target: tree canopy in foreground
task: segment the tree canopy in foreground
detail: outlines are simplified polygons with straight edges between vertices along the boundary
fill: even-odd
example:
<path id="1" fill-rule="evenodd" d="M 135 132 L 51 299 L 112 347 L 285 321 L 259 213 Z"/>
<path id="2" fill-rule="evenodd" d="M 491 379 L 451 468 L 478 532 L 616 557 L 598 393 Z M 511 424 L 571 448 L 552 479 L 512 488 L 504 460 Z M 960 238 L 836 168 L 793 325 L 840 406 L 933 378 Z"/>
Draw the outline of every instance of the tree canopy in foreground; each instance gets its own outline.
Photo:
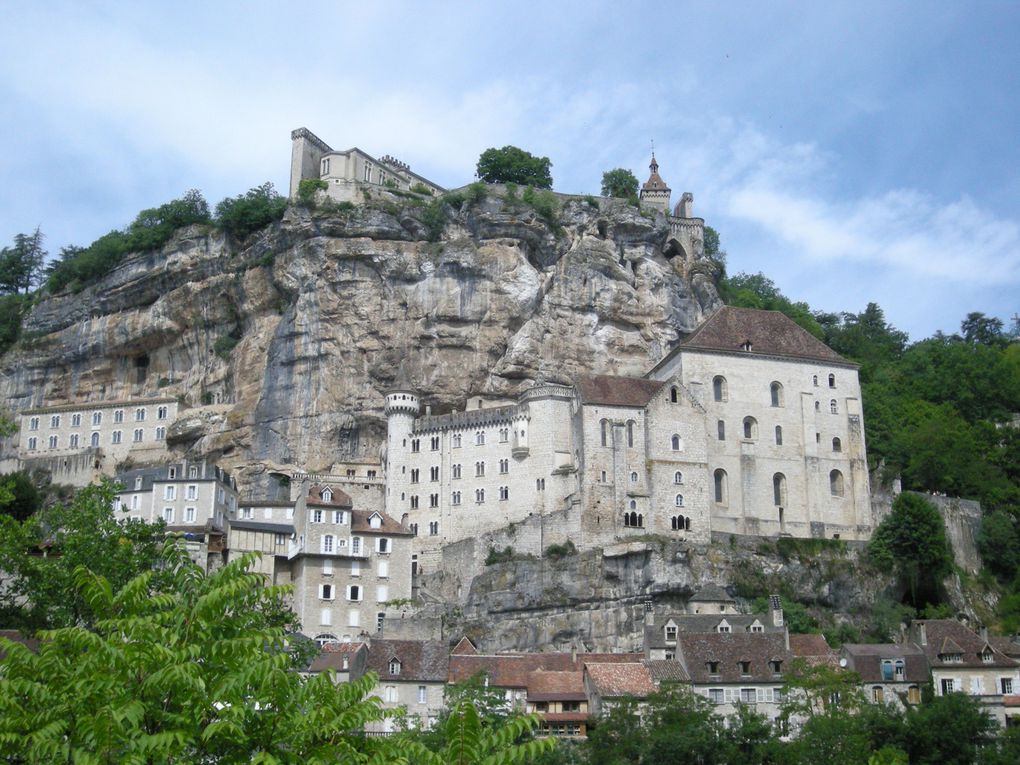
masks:
<path id="1" fill-rule="evenodd" d="M 479 179 L 491 183 L 513 183 L 521 185 L 528 185 L 543 189 L 552 188 L 551 163 L 548 157 L 537 157 L 526 151 L 514 146 L 508 145 L 499 149 L 489 148 L 480 155 L 476 168 Z"/>

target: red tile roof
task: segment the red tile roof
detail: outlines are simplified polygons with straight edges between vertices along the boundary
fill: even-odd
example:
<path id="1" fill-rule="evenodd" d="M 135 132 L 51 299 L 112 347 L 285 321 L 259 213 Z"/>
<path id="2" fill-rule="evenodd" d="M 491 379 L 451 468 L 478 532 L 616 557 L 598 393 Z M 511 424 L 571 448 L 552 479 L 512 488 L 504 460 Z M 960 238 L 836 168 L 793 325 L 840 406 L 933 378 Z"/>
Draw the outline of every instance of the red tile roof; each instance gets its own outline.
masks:
<path id="1" fill-rule="evenodd" d="M 643 699 L 657 690 L 649 669 L 643 663 L 637 662 L 631 663 L 603 664 L 598 663 L 586 664 L 586 671 L 599 695 L 605 698 L 611 698 L 625 696 L 632 696 Z"/>
<path id="2" fill-rule="evenodd" d="M 582 700 L 586 699 L 582 671 L 578 670 L 566 671 L 548 671 L 540 669 L 527 674 L 526 680 L 528 692 L 526 697 L 531 701 Z"/>
<path id="3" fill-rule="evenodd" d="M 374 511 L 360 510 L 351 510 L 352 522 L 352 531 L 372 533 L 385 533 L 391 535 L 400 535 L 413 536 L 412 532 L 403 528 L 401 524 L 388 515 Z M 370 517 L 377 513 L 381 519 L 381 524 L 379 528 L 372 528 L 370 522 Z"/>

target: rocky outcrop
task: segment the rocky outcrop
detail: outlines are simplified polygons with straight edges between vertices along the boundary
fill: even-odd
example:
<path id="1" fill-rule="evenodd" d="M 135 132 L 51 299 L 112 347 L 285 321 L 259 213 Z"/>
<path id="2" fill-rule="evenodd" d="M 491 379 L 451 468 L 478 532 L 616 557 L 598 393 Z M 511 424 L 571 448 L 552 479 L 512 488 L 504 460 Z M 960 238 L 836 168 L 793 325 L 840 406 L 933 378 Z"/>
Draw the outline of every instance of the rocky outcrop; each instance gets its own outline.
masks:
<path id="1" fill-rule="evenodd" d="M 167 442 L 181 453 L 211 457 L 240 472 L 259 464 L 321 472 L 343 459 L 377 456 L 384 434 L 382 392 L 399 379 L 419 388 L 435 413 L 460 405 L 470 392 L 514 394 L 539 376 L 563 382 L 580 372 L 641 374 L 719 303 L 709 262 L 664 256 L 667 222 L 616 201 L 562 197 L 554 218 L 492 188 L 484 199 L 439 208 L 446 221 L 438 240 L 429 241 L 437 210 L 398 198 L 376 199 L 354 210 L 320 215 L 292 207 L 282 221 L 241 246 L 204 226 L 182 230 L 163 250 L 131 257 L 100 282 L 79 293 L 48 297 L 35 307 L 25 324 L 25 340 L 3 358 L 0 393 L 14 410 L 34 405 L 152 395 L 174 395 L 187 405 Z"/>

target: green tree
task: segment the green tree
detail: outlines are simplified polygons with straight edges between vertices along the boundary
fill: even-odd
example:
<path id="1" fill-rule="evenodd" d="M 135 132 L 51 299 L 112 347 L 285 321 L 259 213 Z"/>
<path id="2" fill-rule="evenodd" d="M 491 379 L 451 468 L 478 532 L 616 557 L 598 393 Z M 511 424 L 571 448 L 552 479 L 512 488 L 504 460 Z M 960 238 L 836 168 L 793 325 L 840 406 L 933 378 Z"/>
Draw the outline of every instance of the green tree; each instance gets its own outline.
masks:
<path id="1" fill-rule="evenodd" d="M 477 174 L 480 180 L 492 183 L 512 183 L 526 186 L 530 185 L 542 189 L 552 188 L 551 163 L 548 157 L 537 157 L 517 147 L 509 145 L 500 149 L 489 148 L 481 154 L 477 164 Z"/>
<path id="2" fill-rule="evenodd" d="M 733 276 L 721 279 L 719 285 L 720 296 L 727 305 L 741 307 L 780 311 L 816 337 L 821 339 L 823 335 L 822 328 L 814 317 L 808 305 L 802 302 L 793 302 L 783 295 L 774 282 L 760 273 L 754 274 L 739 273 Z"/>
<path id="3" fill-rule="evenodd" d="M 891 513 L 883 519 L 874 533 L 868 547 L 869 556 L 881 568 L 895 572 L 908 586 L 911 603 L 918 608 L 928 603 L 939 603 L 940 581 L 952 571 L 953 558 L 942 518 L 937 508 L 918 494 L 902 493 L 894 500 Z"/>
<path id="4" fill-rule="evenodd" d="M 46 507 L 22 521 L 0 513 L 0 569 L 5 575 L 5 586 L 0 589 L 0 624 L 28 631 L 92 623 L 96 616 L 74 588 L 74 572 L 78 566 L 87 566 L 108 579 L 114 587 L 120 587 L 139 573 L 152 569 L 158 559 L 165 527 L 162 522 L 151 524 L 135 519 L 115 519 L 112 508 L 113 484 L 106 482 L 101 485 L 88 487 L 78 492 L 70 504 Z M 47 551 L 46 557 L 37 554 L 42 548 Z"/>
<path id="5" fill-rule="evenodd" d="M 639 183 L 638 179 L 629 169 L 617 168 L 604 172 L 602 177 L 601 190 L 602 195 L 606 197 L 615 197 L 625 199 L 633 204 L 637 204 Z"/>
<path id="6" fill-rule="evenodd" d="M 7 496 L 0 496 L 0 513 L 10 516 L 17 520 L 22 521 L 26 519 L 39 509 L 42 498 L 37 488 L 27 473 L 19 471 L 11 474 L 0 475 L 0 485 L 6 492 Z"/>
<path id="7" fill-rule="evenodd" d="M 270 181 L 251 189 L 246 194 L 231 198 L 227 198 L 218 203 L 215 210 L 216 224 L 239 240 L 243 240 L 253 233 L 281 219 L 287 207 L 287 199 L 278 194 Z"/>
<path id="8" fill-rule="evenodd" d="M 1000 346 L 1005 344 L 1007 339 L 1003 331 L 1003 321 L 997 318 L 987 316 L 981 312 L 970 312 L 961 324 L 961 331 L 964 340 L 968 342 L 994 346 Z"/>
<path id="9" fill-rule="evenodd" d="M 29 292 L 38 282 L 43 272 L 43 266 L 47 253 L 43 246 L 44 236 L 38 226 L 32 234 L 19 233 L 14 238 L 13 247 L 0 249 L 0 292 L 7 293 Z"/>
<path id="10" fill-rule="evenodd" d="M 997 725 L 984 709 L 980 699 L 963 693 L 953 693 L 935 697 L 916 708 L 908 710 L 906 718 L 906 748 L 912 765 L 973 765 L 980 751 L 993 743 Z"/>
<path id="11" fill-rule="evenodd" d="M 377 698 L 364 698 L 376 680 L 370 673 L 356 682 L 337 685 L 331 672 L 307 680 L 291 669 L 283 629 L 272 626 L 265 613 L 277 610 L 284 588 L 265 585 L 263 576 L 251 570 L 255 555 L 242 556 L 208 577 L 170 542 L 164 552 L 167 567 L 160 578 L 151 570 L 132 578 L 122 588 L 80 566 L 75 573 L 75 590 L 97 617 L 94 628 L 72 626 L 41 633 L 43 641 L 37 654 L 18 643 L 0 640 L 6 655 L 0 664 L 0 753 L 10 762 L 35 763 L 300 763 L 331 764 L 396 762 L 391 743 L 358 735 L 365 723 L 383 717 Z"/>
<path id="12" fill-rule="evenodd" d="M 1015 520 L 1003 510 L 997 510 L 983 516 L 977 539 L 978 549 L 985 565 L 1001 580 L 1008 582 L 1017 576 L 1020 565 L 1020 537 L 1017 533 Z"/>

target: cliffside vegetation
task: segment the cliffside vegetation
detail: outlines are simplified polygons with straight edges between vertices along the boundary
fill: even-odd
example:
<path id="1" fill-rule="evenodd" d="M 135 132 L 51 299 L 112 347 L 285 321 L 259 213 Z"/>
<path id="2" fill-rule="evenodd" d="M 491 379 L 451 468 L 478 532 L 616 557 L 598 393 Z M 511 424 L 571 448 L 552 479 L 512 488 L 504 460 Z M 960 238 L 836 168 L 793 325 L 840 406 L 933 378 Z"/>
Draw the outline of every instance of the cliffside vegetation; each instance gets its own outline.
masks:
<path id="1" fill-rule="evenodd" d="M 978 540 L 989 584 L 996 578 L 1008 594 L 1000 603 L 1004 629 L 1020 629 L 1020 491 L 1020 324 L 1006 330 L 1002 321 L 974 311 L 963 318 L 959 334 L 939 334 L 910 344 L 905 333 L 888 324 L 880 307 L 871 302 L 861 313 L 830 313 L 813 311 L 806 303 L 790 301 L 764 274 L 739 274 L 721 279 L 720 294 L 728 304 L 781 311 L 845 357 L 859 364 L 870 467 L 884 480 L 901 477 L 903 489 L 975 499 L 981 502 L 985 518 Z"/>

